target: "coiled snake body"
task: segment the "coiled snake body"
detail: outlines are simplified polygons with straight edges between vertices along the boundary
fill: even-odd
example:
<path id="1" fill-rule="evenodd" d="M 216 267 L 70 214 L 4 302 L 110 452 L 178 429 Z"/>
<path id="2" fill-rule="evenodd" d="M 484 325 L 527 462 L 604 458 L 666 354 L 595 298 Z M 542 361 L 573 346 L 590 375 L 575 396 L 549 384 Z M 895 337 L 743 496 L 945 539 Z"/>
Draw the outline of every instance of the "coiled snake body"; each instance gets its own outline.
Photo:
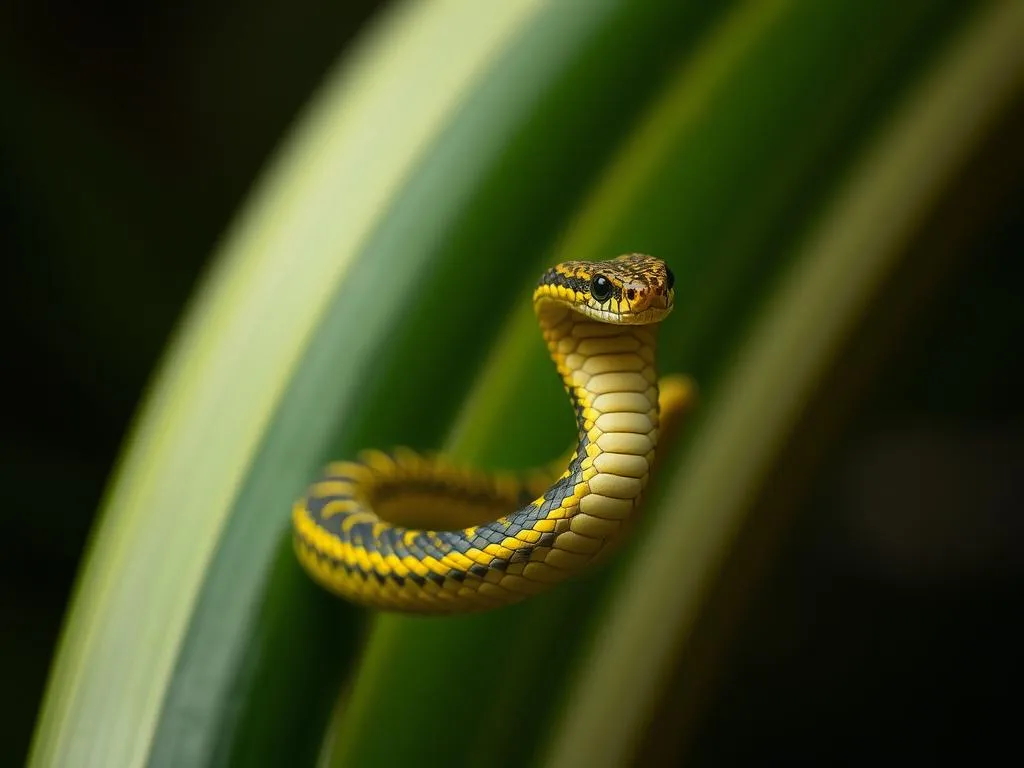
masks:
<path id="1" fill-rule="evenodd" d="M 606 262 L 565 262 L 543 273 L 532 300 L 546 342 L 575 411 L 579 438 L 564 472 L 540 470 L 525 478 L 453 467 L 440 457 L 426 457 L 406 450 L 365 452 L 358 461 L 332 462 L 293 509 L 294 544 L 299 561 L 312 578 L 331 591 L 357 603 L 381 609 L 425 613 L 451 613 L 477 611 L 515 602 L 541 591 L 583 569 L 611 547 L 638 506 L 652 470 L 660 430 L 670 428 L 692 401 L 692 384 L 680 375 L 657 380 L 655 361 L 657 328 L 673 307 L 674 277 L 663 261 L 633 253 Z"/>

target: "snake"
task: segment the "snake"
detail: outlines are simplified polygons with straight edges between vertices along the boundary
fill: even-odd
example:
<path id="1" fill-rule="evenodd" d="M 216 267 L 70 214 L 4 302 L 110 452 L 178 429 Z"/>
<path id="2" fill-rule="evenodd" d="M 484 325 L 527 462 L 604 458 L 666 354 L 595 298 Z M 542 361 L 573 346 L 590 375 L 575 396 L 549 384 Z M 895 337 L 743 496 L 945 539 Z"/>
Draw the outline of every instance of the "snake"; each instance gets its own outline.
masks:
<path id="1" fill-rule="evenodd" d="M 362 451 L 355 460 L 330 462 L 292 509 L 292 544 L 301 567 L 317 584 L 355 604 L 377 610 L 431 615 L 479 612 L 512 604 L 546 591 L 608 557 L 632 523 L 654 468 L 660 435 L 672 430 L 694 401 L 695 386 L 689 377 L 677 374 L 659 379 L 655 365 L 658 328 L 673 309 L 676 278 L 663 260 L 633 252 L 603 261 L 566 261 L 544 271 L 533 292 L 533 306 L 543 337 L 574 411 L 578 434 L 576 443 L 562 459 L 529 472 L 487 471 L 458 465 L 441 454 L 424 455 L 405 448 Z"/>

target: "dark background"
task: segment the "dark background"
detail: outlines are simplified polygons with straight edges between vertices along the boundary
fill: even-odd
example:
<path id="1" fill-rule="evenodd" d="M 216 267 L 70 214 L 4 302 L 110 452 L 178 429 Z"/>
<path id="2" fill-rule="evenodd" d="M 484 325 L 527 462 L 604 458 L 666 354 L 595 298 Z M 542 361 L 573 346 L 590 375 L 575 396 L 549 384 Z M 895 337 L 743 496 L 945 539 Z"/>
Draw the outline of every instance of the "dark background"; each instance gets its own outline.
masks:
<path id="1" fill-rule="evenodd" d="M 329 68 L 382 2 L 367 1 L 161 2 L 142 3 L 54 0 L 45 4 L 18 0 L 1 12 L 14 23 L 0 22 L 0 84 L 4 107 L 0 140 L 0 223 L 4 270 L 0 298 L 5 346 L 6 415 L 0 441 L 4 531 L 0 551 L 0 765 L 23 761 L 68 596 L 107 479 L 148 379 L 209 256 L 275 146 Z"/>
<path id="2" fill-rule="evenodd" d="M 1022 682 L 1020 613 L 1024 570 L 1024 377 L 1020 366 L 1024 185 L 1024 109 L 1019 105 L 987 142 L 911 247 L 924 259 L 936 253 L 953 264 L 940 281 L 918 291 L 913 262 L 894 278 L 878 314 L 912 297 L 918 310 L 900 331 L 863 329 L 823 400 L 810 405 L 804 426 L 766 495 L 759 518 L 771 522 L 773 507 L 798 510 L 757 591 L 737 618 L 710 616 L 697 634 L 695 660 L 680 670 L 680 686 L 700 679 L 700 660 L 724 651 L 705 646 L 731 626 L 730 660 L 707 666 L 722 671 L 703 683 L 709 708 L 689 746 L 700 763 L 754 762 L 765 756 L 869 761 L 898 748 L 917 758 L 941 758 L 960 745 L 972 754 L 1014 744 L 1005 719 Z M 0 191 L 5 278 L 0 283 L 5 341 L 6 417 L 0 439 L 5 534 L 0 541 L 0 764 L 20 763 L 25 753 L 66 602 L 109 473 L 145 384 L 212 250 L 269 155 L 328 67 L 383 2 L 263 2 L 119 4 L 55 2 L 9 6 L 10 23 L 0 23 L 0 83 L 4 104 L 0 150 Z M 816 477 L 810 498 L 787 498 L 787 477 L 810 472 Z M 843 400 L 843 380 L 868 375 L 874 383 L 855 398 Z M 667 701 L 659 727 L 671 728 L 678 711 Z M 726 583 L 719 605 L 736 605 Z"/>

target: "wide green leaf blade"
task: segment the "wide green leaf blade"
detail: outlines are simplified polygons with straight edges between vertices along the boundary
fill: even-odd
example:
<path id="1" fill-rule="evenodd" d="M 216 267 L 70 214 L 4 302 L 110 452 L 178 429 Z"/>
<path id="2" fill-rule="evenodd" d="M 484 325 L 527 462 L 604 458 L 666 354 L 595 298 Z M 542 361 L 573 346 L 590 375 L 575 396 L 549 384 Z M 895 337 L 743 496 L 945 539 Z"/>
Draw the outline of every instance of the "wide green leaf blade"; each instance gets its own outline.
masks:
<path id="1" fill-rule="evenodd" d="M 502 283 L 519 284 L 615 141 L 631 124 L 632 106 L 654 87 L 671 35 L 642 57 L 613 59 L 619 37 L 657 21 L 657 4 L 590 3 L 585 14 L 563 3 L 524 3 L 496 12 L 468 3 L 407 5 L 381 20 L 375 32 L 325 87 L 237 226 L 168 357 L 117 480 L 72 614 L 36 739 L 33 760 L 45 764 L 69 754 L 88 755 L 100 762 L 190 764 L 276 762 L 314 753 L 324 691 L 335 691 L 359 629 L 357 617 L 302 578 L 286 547 L 289 504 L 327 458 L 370 444 L 434 445 L 487 345 L 482 343 L 516 297 L 514 292 L 477 290 L 498 274 Z M 623 88 L 606 98 L 602 70 L 617 75 Z M 582 109 L 564 110 L 567 98 L 583 99 Z M 434 332 L 425 342 L 418 330 L 428 325 Z"/>
<path id="2" fill-rule="evenodd" d="M 446 4 L 411 3 L 386 16 L 327 84 L 233 230 L 183 324 L 130 439 L 79 584 L 45 702 L 32 754 L 33 765 L 77 761 L 124 765 L 145 762 L 165 712 L 174 713 L 190 737 L 173 745 L 190 765 L 220 754 L 214 741 L 222 719 L 239 708 L 232 696 L 244 649 L 211 644 L 204 648 L 201 685 L 191 687 L 185 705 L 167 700 L 186 637 L 195 630 L 193 611 L 203 603 L 207 580 L 231 549 L 222 539 L 235 504 L 286 395 L 290 383 L 342 288 L 358 299 L 332 321 L 364 359 L 388 344 L 392 319 L 407 309 L 401 302 L 420 276 L 435 280 L 447 273 L 436 264 L 438 247 L 406 251 L 399 241 L 383 263 L 364 254 L 370 236 L 380 231 L 400 189 L 409 194 L 410 178 L 464 110 L 464 101 L 528 25 L 537 24 L 545 3 L 523 3 L 489 10 L 466 2 Z M 464 122 L 463 132 L 480 139 L 458 148 L 466 165 L 431 170 L 428 192 L 461 206 L 482 166 L 491 167 L 506 147 L 507 134 L 517 123 L 506 114 L 534 107 L 538 88 L 561 63 L 556 55 L 531 58 L 534 90 L 503 92 L 497 105 L 478 104 L 475 121 Z M 247 566 L 223 592 L 239 610 L 218 626 L 233 638 L 257 639 L 247 623 L 287 525 L 287 503 L 259 513 L 248 507 L 242 514 L 251 539 L 232 555 Z M 316 416 L 316 400 L 307 400 L 304 414 L 321 432 L 307 437 L 314 454 L 324 454 L 333 423 Z M 310 476 L 317 459 L 310 456 L 275 490 L 289 500 L 302 489 L 293 476 Z M 343 403 L 368 381 L 345 377 L 326 382 Z M 435 54 L 455 33 L 463 42 L 440 57 Z M 496 130 L 478 130 L 483 115 Z"/>
<path id="3" fill-rule="evenodd" d="M 901 247 L 998 114 L 1024 84 L 1024 7 L 995 3 L 965 28 L 867 153 L 829 211 L 801 248 L 798 260 L 770 302 L 718 392 L 690 452 L 677 469 L 662 504 L 674 513 L 660 515 L 646 537 L 644 553 L 624 574 L 607 613 L 595 632 L 593 648 L 566 700 L 565 716 L 548 755 L 551 766 L 620 765 L 627 759 L 673 665 L 679 645 L 694 620 L 704 591 L 729 547 L 777 451 L 847 334 L 902 252 Z M 673 584 L 671 589 L 652 588 L 658 584 Z"/>
<path id="4" fill-rule="evenodd" d="M 397 3 L 327 80 L 229 233 L 152 386 L 112 483 L 67 622 L 33 747 L 31 764 L 162 765 L 445 764 L 621 764 L 633 754 L 702 600 L 795 416 L 898 251 L 898 245 L 1024 72 L 1010 41 L 1022 31 L 1014 5 L 781 0 L 669 5 L 655 0 L 489 3 Z M 446 447 L 456 457 L 486 466 L 529 466 L 562 454 L 572 436 L 572 420 L 526 299 L 540 269 L 563 258 L 602 258 L 637 249 L 667 258 L 678 277 L 677 311 L 662 331 L 662 368 L 695 374 L 704 397 L 699 414 L 663 466 L 641 527 L 611 565 L 519 606 L 479 616 L 433 619 L 369 615 L 327 595 L 301 574 L 288 543 L 288 506 L 325 461 L 368 447 Z M 763 408 L 766 391 L 790 393 L 779 408 Z"/>
<path id="5" fill-rule="evenodd" d="M 887 25 L 880 28 L 878 9 L 860 4 L 746 3 L 722 14 L 694 50 L 682 51 L 674 77 L 610 168 L 554 258 L 593 258 L 628 250 L 646 250 L 667 257 L 678 275 L 678 315 L 665 324 L 662 351 L 666 366 L 679 370 L 693 359 L 702 385 L 724 367 L 756 306 L 786 266 L 784 249 L 862 142 L 864 127 L 880 120 L 911 75 L 957 18 L 956 6 L 907 7 L 886 16 Z M 528 762 L 558 703 L 561 680 L 579 655 L 588 616 L 598 605 L 613 568 L 496 614 L 452 620 L 413 620 L 388 615 L 375 620 L 368 649 L 335 738 L 334 765 L 449 759 L 466 764 Z M 525 465 L 547 458 L 571 439 L 571 420 L 527 306 L 508 323 L 455 427 L 448 447 L 455 455 L 484 464 Z M 879 63 L 868 68 L 856 57 L 856 28 L 877 36 Z M 493 661 L 501 671 L 488 675 L 484 666 L 464 671 L 465 686 L 452 677 L 471 659 L 485 666 L 497 647 L 505 650 Z M 404 738 L 380 740 L 374 727 L 387 719 Z M 494 742 L 495 733 L 515 733 L 514 749 Z M 509 418 L 529 403 L 531 418 Z M 830 65 L 812 69 L 803 64 L 815 58 Z M 755 115 L 760 131 L 741 130 Z M 421 698 L 407 691 L 430 691 L 430 706 Z"/>

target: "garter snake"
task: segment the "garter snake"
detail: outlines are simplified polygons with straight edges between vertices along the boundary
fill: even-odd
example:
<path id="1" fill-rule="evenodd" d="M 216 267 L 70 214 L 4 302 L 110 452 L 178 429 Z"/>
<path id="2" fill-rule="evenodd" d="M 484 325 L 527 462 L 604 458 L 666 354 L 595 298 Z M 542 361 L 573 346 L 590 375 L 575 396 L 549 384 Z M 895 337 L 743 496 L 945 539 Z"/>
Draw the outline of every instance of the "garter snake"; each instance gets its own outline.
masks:
<path id="1" fill-rule="evenodd" d="M 639 253 L 600 262 L 568 261 L 546 270 L 533 293 L 533 305 L 545 340 L 576 415 L 579 442 L 557 470 L 539 470 L 525 477 L 456 467 L 441 457 L 421 455 L 408 450 L 363 452 L 358 460 L 331 463 L 292 509 L 294 546 L 301 565 L 316 582 L 353 602 L 378 609 L 426 613 L 453 613 L 483 610 L 515 602 L 546 589 L 588 566 L 612 547 L 639 504 L 653 466 L 658 438 L 691 403 L 693 390 L 688 378 L 674 375 L 658 381 L 655 364 L 657 329 L 673 308 L 674 276 L 663 261 Z"/>

